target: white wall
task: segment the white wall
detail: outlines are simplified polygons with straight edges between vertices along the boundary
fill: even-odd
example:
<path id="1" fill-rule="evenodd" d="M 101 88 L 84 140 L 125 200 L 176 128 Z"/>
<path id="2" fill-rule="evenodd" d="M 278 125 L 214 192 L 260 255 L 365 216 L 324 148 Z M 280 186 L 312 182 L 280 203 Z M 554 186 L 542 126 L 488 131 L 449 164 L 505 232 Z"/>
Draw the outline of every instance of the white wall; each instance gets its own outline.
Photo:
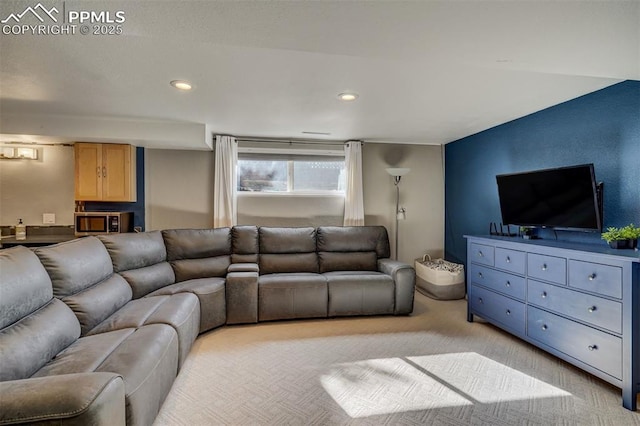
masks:
<path id="1" fill-rule="evenodd" d="M 389 167 L 407 167 L 411 169 L 410 173 L 402 178 L 400 184 L 400 205 L 406 208 L 406 220 L 399 221 L 399 244 L 398 259 L 409 263 L 426 253 L 438 257 L 443 256 L 444 246 L 444 184 L 441 146 L 405 145 L 397 145 L 368 143 L 364 145 L 363 156 L 364 204 L 366 216 L 365 221 L 366 225 L 384 225 L 388 231 L 393 255 L 395 244 L 395 213 L 396 191 L 392 177 L 384 170 Z"/>
<path id="2" fill-rule="evenodd" d="M 213 177 L 214 157 L 212 151 L 198 151 L 146 149 L 145 156 L 146 226 L 146 230 L 153 230 L 173 228 L 208 228 L 213 226 Z"/>
<path id="3" fill-rule="evenodd" d="M 42 225 L 42 213 L 54 213 L 56 217 L 56 225 L 73 225 L 74 201 L 74 152 L 72 146 L 38 146 L 38 160 L 0 160 L 0 225 L 16 225 L 18 218 L 22 218 L 26 225 Z"/>
<path id="4" fill-rule="evenodd" d="M 342 226 L 344 210 L 344 196 L 325 196 L 321 197 L 315 196 L 293 195 L 259 194 L 239 194 L 238 199 L 238 225 L 248 224 L 262 226 L 292 226 L 296 227 L 313 226 Z"/>

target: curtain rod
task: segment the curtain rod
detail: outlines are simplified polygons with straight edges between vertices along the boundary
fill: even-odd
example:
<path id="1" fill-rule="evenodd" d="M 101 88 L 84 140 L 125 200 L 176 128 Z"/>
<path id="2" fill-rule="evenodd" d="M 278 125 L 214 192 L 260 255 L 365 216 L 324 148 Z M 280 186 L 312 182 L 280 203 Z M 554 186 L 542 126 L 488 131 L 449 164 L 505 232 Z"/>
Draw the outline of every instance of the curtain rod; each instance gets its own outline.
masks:
<path id="1" fill-rule="evenodd" d="M 343 146 L 352 140 L 347 141 L 327 140 L 299 139 L 270 138 L 248 137 L 236 137 L 236 142 L 249 142 L 272 143 L 302 144 L 313 145 L 330 145 Z"/>

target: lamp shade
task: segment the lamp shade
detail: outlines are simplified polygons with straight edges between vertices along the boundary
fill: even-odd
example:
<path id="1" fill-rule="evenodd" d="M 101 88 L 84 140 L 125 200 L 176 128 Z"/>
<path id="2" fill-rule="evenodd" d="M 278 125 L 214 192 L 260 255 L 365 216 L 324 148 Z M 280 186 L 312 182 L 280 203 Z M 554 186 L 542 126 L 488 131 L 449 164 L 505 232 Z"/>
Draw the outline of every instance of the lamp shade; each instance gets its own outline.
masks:
<path id="1" fill-rule="evenodd" d="M 411 169 L 409 168 L 386 168 L 386 171 L 392 176 L 403 176 L 409 173 Z"/>

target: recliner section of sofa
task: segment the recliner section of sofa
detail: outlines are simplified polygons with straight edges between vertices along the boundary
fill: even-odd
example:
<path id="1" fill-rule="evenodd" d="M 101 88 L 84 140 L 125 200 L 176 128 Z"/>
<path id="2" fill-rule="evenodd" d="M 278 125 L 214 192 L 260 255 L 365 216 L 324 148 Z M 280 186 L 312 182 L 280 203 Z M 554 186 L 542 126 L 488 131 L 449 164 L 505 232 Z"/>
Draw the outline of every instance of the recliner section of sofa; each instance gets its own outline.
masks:
<path id="1" fill-rule="evenodd" d="M 109 253 L 114 266 L 114 270 L 123 276 L 133 290 L 133 299 L 140 299 L 191 293 L 198 297 L 200 306 L 199 333 L 205 332 L 224 324 L 226 319 L 225 310 L 225 275 L 230 262 L 231 251 L 230 228 L 220 229 L 193 229 L 158 231 L 130 234 L 114 234 L 99 237 Z"/>
<path id="2" fill-rule="evenodd" d="M 0 288 L 0 403 L 0 424 L 46 424 L 149 425 L 153 421 L 177 374 L 178 362 L 178 337 L 174 328 L 163 323 L 112 331 L 81 338 L 81 323 L 72 309 L 54 295 L 52 280 L 34 251 L 21 246 L 0 251 L 0 269 L 2 273 L 2 284 Z M 91 279 L 101 276 L 96 273 Z M 83 259 L 77 259 L 79 265 Z"/>
<path id="3" fill-rule="evenodd" d="M 200 307 L 196 298 L 185 293 L 173 296 L 158 296 L 153 298 L 132 300 L 132 289 L 125 279 L 113 270 L 112 260 L 104 244 L 95 237 L 87 237 L 55 245 L 36 249 L 36 253 L 51 278 L 54 296 L 62 300 L 74 311 L 81 325 L 81 336 L 87 336 L 117 330 L 142 327 L 151 324 L 165 324 L 174 328 L 177 333 L 180 351 L 179 366 L 181 366 L 198 334 L 200 318 Z M 141 253 L 141 258 L 145 259 L 145 253 Z"/>

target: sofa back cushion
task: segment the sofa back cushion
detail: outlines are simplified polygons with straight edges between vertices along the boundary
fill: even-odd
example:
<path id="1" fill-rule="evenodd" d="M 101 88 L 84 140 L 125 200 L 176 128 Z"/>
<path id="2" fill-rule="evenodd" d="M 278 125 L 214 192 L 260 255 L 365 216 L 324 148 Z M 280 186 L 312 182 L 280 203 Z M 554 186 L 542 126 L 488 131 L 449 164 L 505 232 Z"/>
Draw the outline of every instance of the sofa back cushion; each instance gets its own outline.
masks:
<path id="1" fill-rule="evenodd" d="M 390 254 L 389 243 L 386 228 L 379 226 L 365 226 L 361 227 L 317 227 L 317 243 L 320 268 L 320 272 L 355 270 L 376 271 L 378 258 L 388 258 Z"/>
<path id="2" fill-rule="evenodd" d="M 114 274 L 110 256 L 105 247 L 96 237 L 86 237 L 55 245 L 38 248 L 35 252 L 51 279 L 53 287 L 53 295 L 63 301 L 73 310 L 81 325 L 82 335 L 86 334 L 94 327 L 131 300 L 132 296 L 131 288 L 121 276 Z"/>
<path id="3" fill-rule="evenodd" d="M 232 229 L 232 263 L 258 263 L 259 243 L 259 235 L 257 226 L 234 226 Z"/>
<path id="4" fill-rule="evenodd" d="M 310 227 L 306 228 L 293 228 L 259 227 L 259 241 L 260 253 L 259 258 L 260 274 L 296 272 L 308 272 L 315 273 L 319 272 L 318 257 L 316 253 L 316 230 Z"/>
<path id="5" fill-rule="evenodd" d="M 175 282 L 175 274 L 167 260 L 167 252 L 161 231 L 150 231 L 152 232 L 115 234 L 105 235 L 99 237 L 110 255 L 114 270 L 120 274 L 132 288 L 132 298 L 137 299 Z"/>
<path id="6" fill-rule="evenodd" d="M 216 229 L 190 229 L 168 230 L 162 231 L 163 236 L 167 250 L 167 257 L 174 271 L 177 283 L 191 279 L 217 277 L 225 277 L 227 269 L 231 262 L 231 228 L 218 228 Z"/>
<path id="7" fill-rule="evenodd" d="M 53 297 L 52 285 L 49 276 L 35 254 L 25 247 L 16 247 L 0 251 L 0 381 L 23 379 L 31 376 L 61 351 L 77 340 L 80 335 L 80 325 L 73 313 L 65 304 Z"/>

